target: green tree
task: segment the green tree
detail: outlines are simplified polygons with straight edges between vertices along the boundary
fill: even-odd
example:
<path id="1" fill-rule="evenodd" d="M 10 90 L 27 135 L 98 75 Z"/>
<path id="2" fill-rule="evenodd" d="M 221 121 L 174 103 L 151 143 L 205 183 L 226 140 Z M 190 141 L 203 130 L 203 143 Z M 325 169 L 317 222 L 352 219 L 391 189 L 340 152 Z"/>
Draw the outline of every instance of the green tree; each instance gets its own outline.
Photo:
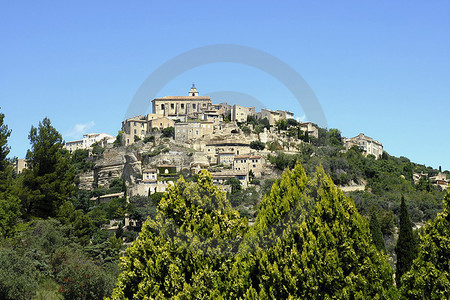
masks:
<path id="1" fill-rule="evenodd" d="M 421 237 L 417 259 L 414 261 L 410 271 L 405 273 L 401 279 L 401 293 L 407 299 L 450 299 L 450 266 L 449 262 L 450 252 L 450 190 L 448 190 L 443 202 L 443 210 L 435 219 L 428 222 Z"/>
<path id="2" fill-rule="evenodd" d="M 10 149 L 7 142 L 11 132 L 6 124 L 4 124 L 4 114 L 0 112 L 0 237 L 6 237 L 12 234 L 20 216 L 20 200 L 12 191 L 13 186 L 12 177 L 13 170 L 12 170 L 10 161 L 7 159 Z"/>
<path id="3" fill-rule="evenodd" d="M 20 255 L 21 254 L 12 249 L 4 248 L 0 248 L 0 299 L 11 300 L 27 300 L 32 298 L 35 294 L 38 284 L 38 272 L 32 259 L 28 257 Z"/>
<path id="4" fill-rule="evenodd" d="M 392 293 L 392 270 L 385 255 L 381 254 L 373 245 L 367 220 L 358 213 L 352 200 L 335 187 L 329 176 L 325 174 L 322 167 L 317 168 L 313 179 L 308 177 L 299 163 L 293 170 L 284 172 L 282 179 L 273 185 L 270 194 L 263 198 L 253 229 L 257 230 L 263 245 L 268 241 L 276 242 L 266 250 L 262 248 L 257 253 L 256 264 L 251 273 L 257 274 L 257 278 L 246 291 L 247 295 L 258 293 L 258 298 L 285 299 L 291 298 L 308 299 L 358 299 L 381 298 Z"/>
<path id="5" fill-rule="evenodd" d="M 226 185 L 230 185 L 232 193 L 238 191 L 242 189 L 242 187 L 241 183 L 237 178 L 233 177 L 229 178 L 223 183 Z"/>
<path id="6" fill-rule="evenodd" d="M 23 198 L 24 202 L 23 204 L 25 211 L 28 215 L 33 214 L 40 217 L 54 216 L 59 206 L 73 194 L 74 190 L 74 174 L 73 169 L 70 164 L 70 155 L 67 151 L 63 149 L 63 143 L 62 138 L 58 131 L 52 126 L 49 118 L 45 118 L 39 124 L 37 128 L 32 126 L 29 136 L 31 144 L 31 149 L 27 153 L 27 160 L 29 168 L 24 171 L 24 177 L 23 184 L 26 191 Z"/>
<path id="7" fill-rule="evenodd" d="M 409 217 L 408 210 L 405 201 L 404 197 L 402 194 L 401 202 L 399 220 L 399 235 L 395 250 L 397 258 L 396 269 L 396 279 L 397 285 L 400 285 L 400 281 L 403 274 L 410 270 L 413 261 L 417 255 L 417 248 L 416 241 L 413 234 L 412 225 L 411 221 Z"/>
<path id="8" fill-rule="evenodd" d="M 175 131 L 174 127 L 169 127 L 162 129 L 162 136 L 168 138 L 174 138 L 175 136 Z"/>
<path id="9" fill-rule="evenodd" d="M 224 281 L 228 274 L 230 261 L 228 254 L 233 250 L 233 244 L 229 241 L 239 241 L 247 229 L 245 219 L 241 219 L 238 212 L 232 209 L 223 192 L 217 187 L 213 185 L 211 175 L 203 170 L 199 175 L 198 182 L 187 182 L 181 177 L 174 186 L 169 187 L 168 191 L 161 200 L 158 207 L 158 214 L 155 219 L 148 219 L 144 224 L 139 237 L 127 250 L 126 257 L 122 258 L 121 271 L 117 286 L 113 294 L 113 299 L 134 299 L 151 298 L 155 299 L 174 298 L 215 298 L 225 293 L 227 286 Z"/>
<path id="10" fill-rule="evenodd" d="M 119 131 L 113 144 L 114 147 L 118 147 L 122 146 L 123 132 L 124 131 Z"/>
<path id="11" fill-rule="evenodd" d="M 250 148 L 257 150 L 264 150 L 265 146 L 265 143 L 264 143 L 260 141 L 252 141 L 250 144 Z"/>
<path id="12" fill-rule="evenodd" d="M 379 251 L 384 251 L 382 252 L 386 253 L 386 250 L 383 235 L 381 228 L 381 226 L 376 212 L 375 209 L 372 209 L 370 217 L 369 225 L 371 234 L 372 235 L 372 239 L 375 245 Z"/>
<path id="13" fill-rule="evenodd" d="M 251 129 L 247 126 L 243 126 L 242 128 L 242 132 L 246 135 L 252 134 L 251 133 Z"/>

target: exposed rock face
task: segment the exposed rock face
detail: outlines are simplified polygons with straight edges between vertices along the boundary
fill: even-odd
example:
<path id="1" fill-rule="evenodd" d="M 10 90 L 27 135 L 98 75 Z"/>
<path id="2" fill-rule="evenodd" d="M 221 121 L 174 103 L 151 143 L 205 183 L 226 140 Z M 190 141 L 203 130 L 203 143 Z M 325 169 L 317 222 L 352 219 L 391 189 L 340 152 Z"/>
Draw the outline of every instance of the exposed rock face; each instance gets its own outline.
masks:
<path id="1" fill-rule="evenodd" d="M 90 171 L 79 175 L 79 180 L 78 187 L 81 189 L 87 190 L 91 190 L 94 187 L 95 181 L 94 171 Z"/>

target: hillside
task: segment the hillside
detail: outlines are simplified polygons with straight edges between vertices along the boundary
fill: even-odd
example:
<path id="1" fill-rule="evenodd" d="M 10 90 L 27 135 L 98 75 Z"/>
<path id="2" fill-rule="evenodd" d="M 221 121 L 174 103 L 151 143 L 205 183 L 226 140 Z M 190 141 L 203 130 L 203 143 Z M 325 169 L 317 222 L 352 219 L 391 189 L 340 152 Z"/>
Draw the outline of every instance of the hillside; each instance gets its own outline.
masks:
<path id="1" fill-rule="evenodd" d="M 97 298 L 110 295 L 118 275 L 118 259 L 138 235 L 145 220 L 156 220 L 161 215 L 161 200 L 166 201 L 174 184 L 178 182 L 197 184 L 200 170 L 208 170 L 215 189 L 226 191 L 226 201 L 237 214 L 229 212 L 247 227 L 257 226 L 262 203 L 267 202 L 273 186 L 278 189 L 282 172 L 300 163 L 307 177 L 312 178 L 320 166 L 335 184 L 341 186 L 360 214 L 368 219 L 377 214 L 391 265 L 395 267 L 395 246 L 397 239 L 401 196 L 405 198 L 411 219 L 418 229 L 441 210 L 445 191 L 429 179 L 438 174 L 439 170 L 416 164 L 404 157 L 396 158 L 384 152 L 378 157 L 368 154 L 360 146 L 347 147 L 338 129 L 327 130 L 312 124 L 305 125 L 292 119 L 285 119 L 270 125 L 268 120 L 248 117 L 246 122 L 226 121 L 213 131 L 211 136 L 187 141 L 180 141 L 173 130 L 156 130 L 125 147 L 120 132 L 114 143 L 101 142 L 93 144 L 90 149 L 78 149 L 71 153 L 64 149 L 61 136 L 47 118 L 31 131 L 32 148 L 27 156 L 27 168 L 15 173 L 10 161 L 3 159 L 2 192 L 8 200 L 2 208 L 3 220 L 1 224 L 2 234 L 0 260 L 17 260 L 20 275 L 13 272 L 4 264 L 1 270 L 0 282 L 5 286 L 4 298 L 9 300 L 19 289 L 26 300 L 36 293 L 46 299 L 57 299 L 62 296 L 70 300 L 81 295 L 85 298 Z M 3 152 L 7 153 L 8 128 L 2 123 L 4 139 Z M 417 173 L 428 175 L 417 179 Z"/>

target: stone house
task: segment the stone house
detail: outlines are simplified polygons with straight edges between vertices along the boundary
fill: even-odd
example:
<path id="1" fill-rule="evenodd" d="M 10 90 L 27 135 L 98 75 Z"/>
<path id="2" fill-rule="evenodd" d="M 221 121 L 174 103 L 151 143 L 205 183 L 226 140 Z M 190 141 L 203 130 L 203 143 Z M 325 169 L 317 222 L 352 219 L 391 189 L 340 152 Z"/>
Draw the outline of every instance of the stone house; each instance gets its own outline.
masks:
<path id="1" fill-rule="evenodd" d="M 373 154 L 376 158 L 380 158 L 382 156 L 383 152 L 383 147 L 381 143 L 367 136 L 362 133 L 361 132 L 358 136 L 351 138 L 345 138 L 343 139 L 344 145 L 348 151 L 352 146 L 357 146 L 362 149 L 365 155 Z"/>
<path id="2" fill-rule="evenodd" d="M 235 104 L 236 105 L 233 105 L 231 112 L 231 120 L 233 121 L 242 123 L 243 122 L 247 122 L 247 117 L 249 116 L 253 116 L 255 113 L 255 108 L 253 107 L 246 107 Z"/>
<path id="3" fill-rule="evenodd" d="M 217 164 L 221 164 L 227 166 L 232 166 L 233 164 L 235 153 L 233 152 L 222 152 L 220 153 L 217 154 L 218 161 L 217 159 Z"/>
<path id="4" fill-rule="evenodd" d="M 27 168 L 28 166 L 26 159 L 17 159 L 14 163 L 14 169 L 16 174 L 19 174 L 23 172 L 23 170 Z"/>
<path id="5" fill-rule="evenodd" d="M 214 128 L 214 123 L 205 121 L 187 121 L 189 122 L 175 123 L 174 129 L 175 127 L 175 140 L 178 142 L 186 142 L 194 140 L 201 138 L 211 138 Z"/>
<path id="6" fill-rule="evenodd" d="M 303 122 L 301 123 L 300 124 L 300 129 L 304 132 L 308 132 L 308 135 L 313 137 L 318 138 L 319 134 L 318 132 L 318 128 L 314 126 L 312 122 Z"/>
<path id="7" fill-rule="evenodd" d="M 203 151 L 207 156 L 211 164 L 217 163 L 218 159 L 218 153 L 230 152 L 235 154 L 233 155 L 237 155 L 245 153 L 249 153 L 251 149 L 249 143 L 243 142 L 239 142 L 228 140 L 216 142 L 211 142 L 207 144 L 203 147 Z"/>
<path id="8" fill-rule="evenodd" d="M 233 166 L 233 170 L 238 171 L 242 171 L 248 173 L 251 171 L 255 176 L 256 177 L 261 177 L 262 173 L 264 169 L 264 158 L 259 155 L 248 154 L 244 155 L 238 155 L 234 157 Z"/>
<path id="9" fill-rule="evenodd" d="M 167 96 L 160 98 L 156 98 L 152 100 L 152 108 L 153 113 L 162 115 L 171 119 L 175 120 L 179 120 L 185 122 L 192 116 L 209 108 L 211 104 L 211 100 L 209 96 L 199 96 L 198 91 L 194 84 L 189 91 L 188 96 Z"/>
<path id="10" fill-rule="evenodd" d="M 216 172 L 211 172 L 213 183 L 217 185 L 224 185 L 228 178 L 235 178 L 239 180 L 243 188 L 247 188 L 249 182 L 248 177 L 248 173 L 242 171 L 230 170 L 224 170 L 226 171 Z"/>
<path id="11" fill-rule="evenodd" d="M 84 134 L 82 140 L 79 140 L 66 142 L 64 148 L 72 152 L 78 149 L 91 149 L 92 145 L 96 143 L 103 142 L 107 144 L 111 144 L 115 141 L 115 137 L 105 133 L 90 133 L 88 134 Z"/>

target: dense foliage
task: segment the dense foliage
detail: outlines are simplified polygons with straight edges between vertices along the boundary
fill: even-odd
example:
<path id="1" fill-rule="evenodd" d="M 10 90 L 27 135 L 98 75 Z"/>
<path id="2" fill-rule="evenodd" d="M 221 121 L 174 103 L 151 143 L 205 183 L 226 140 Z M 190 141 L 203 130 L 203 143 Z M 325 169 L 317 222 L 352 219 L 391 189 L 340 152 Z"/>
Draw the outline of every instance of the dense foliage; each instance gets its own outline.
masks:
<path id="1" fill-rule="evenodd" d="M 269 160 L 280 172 L 289 166 L 280 179 L 256 177 L 250 172 L 250 187 L 244 189 L 238 180 L 228 180 L 229 192 L 225 193 L 213 184 L 209 173 L 187 174 L 165 193 L 112 199 L 103 203 L 99 196 L 126 191 L 125 182 L 120 178 L 111 179 L 109 186 L 99 186 L 90 191 L 78 189 L 77 173 L 91 172 L 105 150 L 99 143 L 90 150 L 76 150 L 72 154 L 64 149 L 61 136 L 47 117 L 29 132 L 31 147 L 27 155 L 28 168 L 18 175 L 13 168 L 14 159 L 8 159 L 10 130 L 4 122 L 5 116 L 0 113 L 0 299 L 99 299 L 111 296 L 114 288 L 113 298 L 207 298 L 276 299 L 293 298 L 314 299 L 335 298 L 343 299 L 394 298 L 398 296 L 386 254 L 390 255 L 395 268 L 394 246 L 397 242 L 396 228 L 400 225 L 398 249 L 407 244 L 402 237 L 405 209 L 417 227 L 438 215 L 423 231 L 413 231 L 413 236 L 420 236 L 419 254 L 401 277 L 401 296 L 412 299 L 449 298 L 449 194 L 445 199 L 443 212 L 438 214 L 444 194 L 423 177 L 416 185 L 412 179 L 412 172 L 424 172 L 432 176 L 438 171 L 415 164 L 403 157 L 397 158 L 384 153 L 380 159 L 364 155 L 357 147 L 344 152 L 339 130 L 319 129 L 318 139 L 305 133 L 296 120 L 287 120 L 276 124 L 280 138 L 264 145 L 272 153 Z M 258 133 L 270 128 L 269 120 L 249 118 L 248 122 L 240 124 L 242 131 Z M 169 151 L 166 144 L 147 136 L 143 143 L 153 143 L 154 151 L 143 154 L 143 163 L 148 163 L 150 158 Z M 340 185 L 354 184 L 365 185 L 365 191 L 350 192 L 348 197 L 333 185 L 333 181 Z M 129 242 L 133 242 L 122 259 L 122 271 L 119 277 L 118 258 Z M 168 128 L 162 137 L 173 137 L 173 130 Z M 124 227 L 127 216 L 136 222 Z M 262 145 L 256 140 L 252 148 L 261 149 Z M 114 147 L 120 146 L 120 131 Z M 409 201 L 401 204 L 401 194 Z M 282 153 L 288 147 L 291 154 Z"/>
<path id="2" fill-rule="evenodd" d="M 354 297 L 358 298 L 377 297 L 390 294 L 392 287 L 392 270 L 385 256 L 378 251 L 372 241 L 367 220 L 358 213 L 352 201 L 337 189 L 322 169 L 318 169 L 313 179 L 307 176 L 299 163 L 293 171 L 287 171 L 281 180 L 274 184 L 269 195 L 262 200 L 254 228 L 249 229 L 245 222 L 226 200 L 225 194 L 212 184 L 210 174 L 202 172 L 197 183 L 185 181 L 181 178 L 164 196 L 159 205 L 159 211 L 155 220 L 147 220 L 138 238 L 127 251 L 127 255 L 123 257 L 118 285 L 113 294 L 113 299 L 162 298 L 237 298 L 284 299 L 289 297 L 313 299 Z"/>
<path id="3" fill-rule="evenodd" d="M 449 189 L 443 202 L 443 212 L 439 213 L 435 219 L 428 222 L 420 238 L 418 257 L 414 261 L 411 270 L 402 276 L 401 282 L 402 284 L 401 291 L 404 297 L 408 299 L 450 299 L 450 202 L 450 191 Z"/>

